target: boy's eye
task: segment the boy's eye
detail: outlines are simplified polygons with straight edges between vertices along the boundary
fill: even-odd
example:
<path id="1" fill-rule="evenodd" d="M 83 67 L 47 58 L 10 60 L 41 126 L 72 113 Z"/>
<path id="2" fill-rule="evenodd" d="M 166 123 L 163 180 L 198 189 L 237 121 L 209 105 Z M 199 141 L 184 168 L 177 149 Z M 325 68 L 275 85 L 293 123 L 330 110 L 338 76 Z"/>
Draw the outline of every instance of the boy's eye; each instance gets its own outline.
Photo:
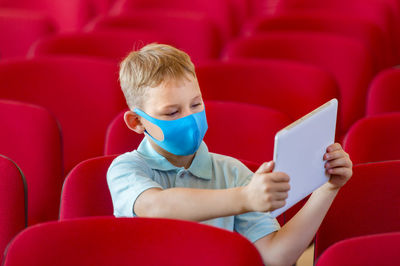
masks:
<path id="1" fill-rule="evenodd" d="M 172 116 L 178 113 L 178 111 L 175 111 L 173 112 L 165 114 L 168 116 Z"/>
<path id="2" fill-rule="evenodd" d="M 203 105 L 200 103 L 195 103 L 197 104 L 193 104 L 192 107 L 193 108 Z"/>

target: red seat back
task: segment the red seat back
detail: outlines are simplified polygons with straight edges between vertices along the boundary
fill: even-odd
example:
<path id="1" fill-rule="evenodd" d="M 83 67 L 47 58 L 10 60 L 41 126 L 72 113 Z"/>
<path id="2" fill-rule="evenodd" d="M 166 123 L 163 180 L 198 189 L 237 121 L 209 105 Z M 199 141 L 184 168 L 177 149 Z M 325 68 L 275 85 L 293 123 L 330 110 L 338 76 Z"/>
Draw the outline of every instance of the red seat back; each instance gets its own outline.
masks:
<path id="1" fill-rule="evenodd" d="M 29 51 L 28 57 L 56 55 L 81 56 L 86 56 L 112 60 L 120 62 L 134 49 L 138 49 L 147 44 L 155 42 L 162 43 L 171 43 L 166 36 L 160 34 L 147 31 L 127 32 L 109 32 L 95 32 L 83 33 L 61 34 L 44 39 L 42 39 L 34 44 Z"/>
<path id="2" fill-rule="evenodd" d="M 10 246 L 6 255 L 5 266 L 18 265 L 41 265 L 45 266 L 52 265 L 133 265 L 222 265 L 263 265 L 261 257 L 253 244 L 243 237 L 236 233 L 214 227 L 192 222 L 176 220 L 143 218 L 91 218 L 47 223 L 42 225 L 29 228 L 17 236 Z M 176 252 L 178 246 L 180 251 Z"/>
<path id="3" fill-rule="evenodd" d="M 320 33 L 302 33 L 298 32 L 294 33 L 281 32 L 277 33 L 260 34 L 255 36 L 239 39 L 226 48 L 225 58 L 270 58 L 292 60 L 312 64 L 330 72 L 336 79 L 338 83 L 340 91 L 339 104 L 339 117 L 340 135 L 347 131 L 350 125 L 365 114 L 365 102 L 368 86 L 374 74 L 372 60 L 371 56 L 363 45 L 356 41 L 350 38 Z M 291 78 L 291 74 L 286 76 Z"/>
<path id="4" fill-rule="evenodd" d="M 400 113 L 391 113 L 387 114 L 378 115 L 364 118 L 358 121 L 350 128 L 345 137 L 343 145 L 345 150 L 349 153 L 353 163 L 363 163 L 390 160 L 400 160 Z"/>
<path id="5" fill-rule="evenodd" d="M 333 245 L 323 253 L 317 262 L 316 266 L 356 265 L 372 266 L 379 265 L 393 265 L 400 260 L 400 253 L 398 252 L 398 248 L 400 241 L 400 232 L 395 233 L 391 233 L 371 235 L 360 237 L 356 237 L 341 241 Z"/>
<path id="6" fill-rule="evenodd" d="M 0 153 L 11 158 L 18 164 L 25 176 L 27 184 L 28 194 L 28 221 L 30 225 L 41 222 L 58 219 L 59 203 L 63 178 L 62 147 L 61 132 L 58 123 L 53 115 L 47 110 L 41 107 L 29 104 L 4 100 L 0 100 Z"/>
<path id="7" fill-rule="evenodd" d="M 149 31 L 163 36 L 167 36 L 170 41 L 178 48 L 183 50 L 189 54 L 195 63 L 212 58 L 219 58 L 222 42 L 220 36 L 214 26 L 204 14 L 196 12 L 192 12 L 172 11 L 168 12 L 164 11 L 145 11 L 135 12 L 128 15 L 111 16 L 100 18 L 95 21 L 90 25 L 88 25 L 87 30 L 100 31 L 133 31 L 133 34 L 138 31 Z"/>
<path id="8" fill-rule="evenodd" d="M 339 96 L 338 89 L 335 81 L 331 75 L 324 71 L 316 67 L 296 62 L 291 62 L 279 60 L 264 60 L 236 59 L 225 62 L 215 61 L 204 64 L 199 64 L 196 69 L 197 76 L 204 99 L 211 100 L 232 101 L 260 105 L 278 110 L 286 114 L 293 120 L 297 119 L 301 117 L 331 99 Z"/>
<path id="9" fill-rule="evenodd" d="M 78 0 L 60 1 L 38 0 L 20 0 L 16 1 L 12 0 L 1 0 L 0 4 L 2 8 L 6 8 L 31 11 L 43 15 L 50 18 L 54 21 L 61 32 L 65 32 L 78 31 L 87 23 L 98 14 L 100 5 L 96 4 L 94 0 Z"/>
<path id="10" fill-rule="evenodd" d="M 338 241 L 353 237 L 381 233 L 400 231 L 400 191 L 398 188 L 400 184 L 400 160 L 396 161 L 355 165 L 353 169 L 353 176 L 344 187 L 340 190 L 328 212 L 316 236 L 315 251 L 316 258 L 320 256 L 324 250 Z"/>
<path id="11" fill-rule="evenodd" d="M 115 157 L 116 156 L 106 156 L 89 159 L 78 164 L 68 175 L 64 183 L 61 197 L 60 214 L 60 219 L 62 220 L 74 218 L 93 216 L 113 216 L 113 209 L 111 197 L 107 183 L 106 176 L 108 168 Z"/>
<path id="12" fill-rule="evenodd" d="M 216 25 L 224 40 L 226 40 L 231 37 L 236 33 L 239 22 L 237 17 L 235 17 L 235 11 L 231 0 L 208 1 L 198 0 L 187 1 L 185 0 L 172 0 L 168 1 L 158 0 L 119 0 L 114 6 L 111 12 L 113 14 L 128 14 L 134 11 L 142 12 L 142 10 L 159 11 L 167 13 L 171 11 L 180 11 L 184 13 L 196 12 L 201 13 L 211 20 L 214 25 Z"/>
<path id="13" fill-rule="evenodd" d="M 65 173 L 78 163 L 88 158 L 98 156 L 103 154 L 105 134 L 107 126 L 115 115 L 125 108 L 126 104 L 118 83 L 118 68 L 116 63 L 107 62 L 91 59 L 59 57 L 55 58 L 36 58 L 29 60 L 17 60 L 0 63 L 0 97 L 35 103 L 45 107 L 53 113 L 60 123 L 63 134 Z"/>
<path id="14" fill-rule="evenodd" d="M 291 119 L 283 113 L 273 109 L 261 106 L 235 102 L 211 101 L 205 102 L 207 118 L 209 127 L 204 139 L 208 147 L 209 151 L 234 157 L 235 158 L 251 161 L 260 164 L 273 159 L 274 139 L 276 133 L 291 123 Z"/>
<path id="15" fill-rule="evenodd" d="M 390 66 L 393 62 L 393 55 L 391 50 L 390 41 L 381 29 L 375 24 L 364 18 L 352 15 L 344 14 L 339 14 L 330 12 L 307 10 L 297 10 L 297 11 L 282 12 L 284 13 L 268 17 L 260 17 L 249 21 L 243 28 L 243 35 L 248 36 L 260 33 L 264 33 L 280 31 L 291 32 L 318 32 L 334 34 L 341 36 L 349 37 L 359 41 L 373 54 L 374 62 L 377 66 L 379 70 Z"/>
<path id="16" fill-rule="evenodd" d="M 395 68 L 391 68 L 393 69 L 388 69 L 380 73 L 375 77 L 371 83 L 368 93 L 367 100 L 367 115 L 372 115 L 393 112 L 400 112 L 400 89 L 399 91 L 400 83 L 400 70 Z"/>
<path id="17" fill-rule="evenodd" d="M 54 34 L 56 30 L 55 26 L 52 20 L 47 17 L 47 16 L 28 11 L 7 9 L 0 9 L 0 59 L 2 59 L 20 56 L 21 57 L 25 56 L 30 46 L 38 39 Z"/>
<path id="18" fill-rule="evenodd" d="M 0 199 L 2 203 L 0 205 L 0 258 L 2 261 L 4 251 L 9 242 L 21 231 L 27 226 L 27 211 L 26 200 L 27 195 L 25 179 L 21 171 L 15 163 L 10 159 L 0 154 Z"/>

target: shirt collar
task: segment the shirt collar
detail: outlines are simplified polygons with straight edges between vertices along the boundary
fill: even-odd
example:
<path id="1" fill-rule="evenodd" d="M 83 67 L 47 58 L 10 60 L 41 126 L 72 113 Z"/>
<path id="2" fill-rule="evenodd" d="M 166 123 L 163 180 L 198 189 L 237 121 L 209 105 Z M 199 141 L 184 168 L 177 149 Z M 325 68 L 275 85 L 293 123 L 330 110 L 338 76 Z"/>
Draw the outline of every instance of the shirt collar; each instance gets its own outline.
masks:
<path id="1" fill-rule="evenodd" d="M 156 152 L 153 148 L 151 144 L 147 139 L 147 137 L 145 137 L 137 149 L 137 151 L 151 168 L 163 171 L 176 170 L 182 169 L 181 167 L 177 167 L 173 165 L 164 157 L 160 154 Z M 191 165 L 187 170 L 192 174 L 199 178 L 210 180 L 212 175 L 212 163 L 210 154 L 206 145 L 203 141 L 196 153 Z"/>

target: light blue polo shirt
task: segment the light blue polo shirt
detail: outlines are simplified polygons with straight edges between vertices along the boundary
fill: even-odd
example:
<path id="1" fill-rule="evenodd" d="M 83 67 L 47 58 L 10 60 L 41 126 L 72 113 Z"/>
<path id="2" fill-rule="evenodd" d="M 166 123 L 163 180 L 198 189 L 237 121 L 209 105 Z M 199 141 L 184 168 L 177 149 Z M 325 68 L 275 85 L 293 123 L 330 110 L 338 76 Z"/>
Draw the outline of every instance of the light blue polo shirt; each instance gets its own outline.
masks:
<path id="1" fill-rule="evenodd" d="M 253 174 L 244 164 L 234 158 L 209 152 L 205 142 L 201 144 L 189 168 L 177 167 L 173 165 L 164 157 L 155 151 L 148 140 L 144 138 L 137 150 L 120 155 L 113 161 L 108 170 L 107 175 L 107 180 L 113 201 L 114 213 L 115 217 L 135 217 L 133 207 L 138 196 L 146 190 L 152 188 L 157 188 L 166 189 L 174 187 L 180 187 L 204 189 L 223 189 L 247 185 Z M 253 242 L 279 229 L 281 225 L 268 213 L 250 212 L 244 214 L 233 216 L 223 217 L 201 222 L 202 223 L 226 229 L 231 231 L 235 231 L 243 235 Z"/>

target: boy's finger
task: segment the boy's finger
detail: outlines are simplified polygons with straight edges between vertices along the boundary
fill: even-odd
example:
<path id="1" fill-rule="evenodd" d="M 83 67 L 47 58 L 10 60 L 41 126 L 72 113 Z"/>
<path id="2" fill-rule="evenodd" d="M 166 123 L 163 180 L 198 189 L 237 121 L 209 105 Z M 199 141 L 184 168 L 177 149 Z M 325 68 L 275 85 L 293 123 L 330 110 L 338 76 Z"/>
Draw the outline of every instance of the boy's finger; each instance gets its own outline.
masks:
<path id="1" fill-rule="evenodd" d="M 351 162 L 344 157 L 342 157 L 337 159 L 331 160 L 325 164 L 325 168 L 330 169 L 328 168 L 341 167 L 352 167 Z"/>
<path id="2" fill-rule="evenodd" d="M 342 150 L 336 150 L 331 152 L 325 153 L 323 159 L 326 160 L 333 160 L 338 158 L 347 157 L 348 155 L 345 151 L 341 149 Z"/>
<path id="3" fill-rule="evenodd" d="M 327 147 L 327 152 L 333 152 L 333 151 L 342 149 L 342 147 L 339 143 L 335 143 L 330 145 Z"/>
<path id="4" fill-rule="evenodd" d="M 271 172 L 272 172 L 272 171 L 274 167 L 274 162 L 272 161 L 268 162 L 266 162 L 261 165 L 257 170 L 255 173 L 258 174 L 266 173 Z"/>
<path id="5" fill-rule="evenodd" d="M 345 176 L 349 174 L 350 170 L 349 168 L 341 167 L 337 168 L 332 168 L 328 170 L 327 170 L 330 175 L 339 176 Z"/>
<path id="6" fill-rule="evenodd" d="M 290 178 L 286 173 L 282 172 L 276 172 L 271 176 L 271 180 L 273 180 L 275 182 L 289 182 L 290 180 Z"/>

